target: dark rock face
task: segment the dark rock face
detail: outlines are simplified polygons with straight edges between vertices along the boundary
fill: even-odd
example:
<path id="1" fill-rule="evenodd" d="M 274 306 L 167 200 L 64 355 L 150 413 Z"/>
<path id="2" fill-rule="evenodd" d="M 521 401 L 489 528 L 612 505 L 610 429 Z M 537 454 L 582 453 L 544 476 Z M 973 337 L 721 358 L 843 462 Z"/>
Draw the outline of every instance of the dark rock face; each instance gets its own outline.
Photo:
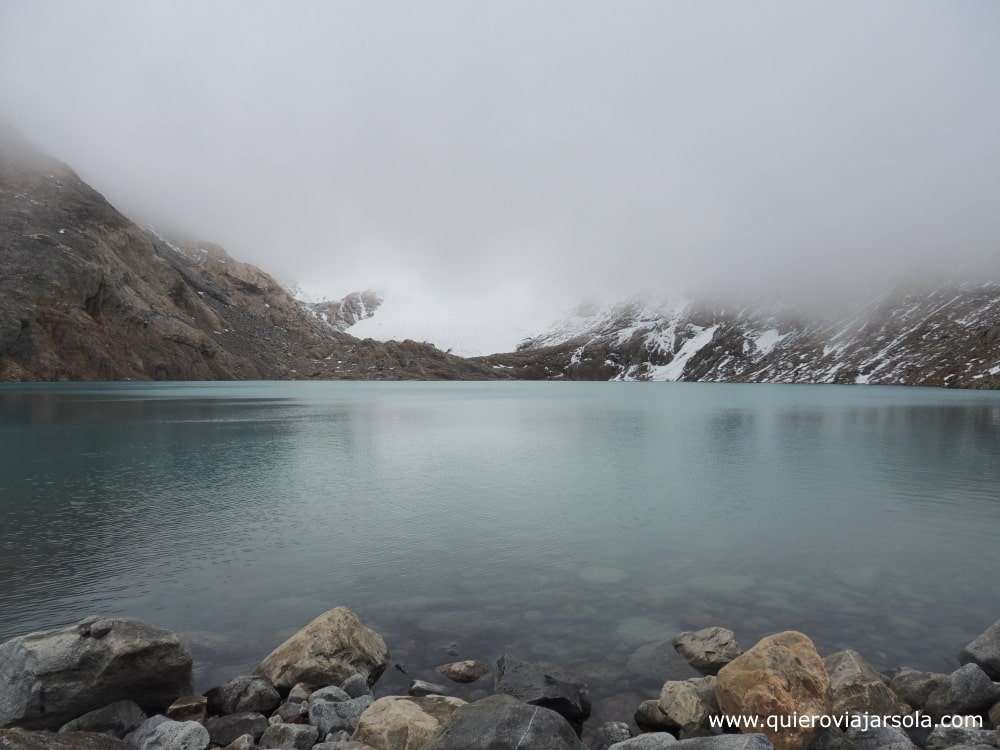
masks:
<path id="1" fill-rule="evenodd" d="M 124 739 L 129 750 L 204 750 L 209 747 L 210 737 L 206 727 L 196 722 L 179 722 L 167 719 L 165 716 L 159 715 L 148 719 Z"/>
<path id="2" fill-rule="evenodd" d="M 145 713 L 135 702 L 128 700 L 122 700 L 90 712 L 68 722 L 59 729 L 60 733 L 75 732 L 94 732 L 106 734 L 121 738 L 136 728 L 148 718 Z"/>
<path id="3" fill-rule="evenodd" d="M 830 679 L 832 710 L 835 714 L 853 713 L 872 714 L 883 716 L 900 714 L 899 699 L 883 681 L 880 674 L 856 651 L 848 649 L 829 655 L 823 659 Z"/>
<path id="4" fill-rule="evenodd" d="M 529 705 L 507 695 L 494 695 L 458 708 L 451 722 L 425 745 L 425 750 L 586 750 L 571 725 L 559 714 L 544 707 Z"/>
<path id="5" fill-rule="evenodd" d="M 87 732 L 73 732 L 58 734 L 42 731 L 31 731 L 20 729 L 0 730 L 0 747 L 4 750 L 127 750 L 126 743 L 109 735 Z"/>
<path id="6" fill-rule="evenodd" d="M 278 724 L 268 727 L 261 737 L 259 745 L 263 748 L 272 748 L 276 750 L 309 750 L 317 741 L 319 733 L 316 727 L 306 725 L 284 724 Z"/>
<path id="7" fill-rule="evenodd" d="M 271 683 L 263 677 L 250 675 L 237 677 L 221 686 L 208 691 L 205 695 L 208 703 L 208 713 L 213 714 L 229 714 L 251 712 L 270 713 L 281 704 L 280 695 Z"/>
<path id="8" fill-rule="evenodd" d="M 993 680 L 1000 681 L 1000 619 L 965 647 L 959 656 L 962 664 L 975 663 Z"/>
<path id="9" fill-rule="evenodd" d="M 0 645 L 0 714 L 0 725 L 42 729 L 57 729 L 67 722 L 117 700 L 132 700 L 149 712 L 165 709 L 177 696 L 190 691 L 192 656 L 175 634 L 135 620 L 92 617 L 65 628 L 33 633 L 15 638 Z"/>
<path id="10" fill-rule="evenodd" d="M 967 664 L 947 676 L 946 681 L 940 684 L 929 694 L 925 706 L 927 713 L 936 718 L 948 715 L 970 715 L 984 712 L 1000 698 L 1000 687 L 992 682 L 986 674 L 976 664 Z"/>
<path id="11" fill-rule="evenodd" d="M 540 666 L 505 655 L 498 660 L 495 681 L 495 692 L 512 696 L 526 703 L 544 707 L 557 712 L 571 722 L 580 723 L 590 716 L 591 706 L 587 687 L 582 683 L 567 679 L 561 679 Z"/>
<path id="12" fill-rule="evenodd" d="M 269 725 L 266 717 L 259 713 L 242 713 L 210 718 L 206 720 L 205 727 L 208 731 L 213 744 L 224 746 L 231 743 L 243 735 L 250 735 L 256 740 L 260 738 Z"/>

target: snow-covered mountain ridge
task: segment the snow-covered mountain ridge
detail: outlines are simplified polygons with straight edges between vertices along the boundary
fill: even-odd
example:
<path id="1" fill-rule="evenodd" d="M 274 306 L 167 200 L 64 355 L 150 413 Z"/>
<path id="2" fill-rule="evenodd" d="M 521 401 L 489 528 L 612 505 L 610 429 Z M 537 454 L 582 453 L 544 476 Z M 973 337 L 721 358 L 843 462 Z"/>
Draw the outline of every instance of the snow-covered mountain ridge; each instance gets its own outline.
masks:
<path id="1" fill-rule="evenodd" d="M 978 388 L 1000 388 L 1000 283 L 956 284 L 894 291 L 840 320 L 817 320 L 780 305 L 730 307 L 682 301 L 656 305 L 635 299 L 603 308 L 582 309 L 545 332 L 525 340 L 514 353 L 483 358 L 484 362 L 523 378 L 740 382 L 909 384 Z"/>

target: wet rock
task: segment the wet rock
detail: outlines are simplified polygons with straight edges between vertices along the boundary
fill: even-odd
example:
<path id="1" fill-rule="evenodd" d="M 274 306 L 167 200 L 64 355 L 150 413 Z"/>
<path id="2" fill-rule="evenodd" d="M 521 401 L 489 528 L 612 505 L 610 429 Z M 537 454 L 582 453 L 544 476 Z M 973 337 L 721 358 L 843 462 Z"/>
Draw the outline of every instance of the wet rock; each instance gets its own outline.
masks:
<path id="1" fill-rule="evenodd" d="M 461 683 L 469 683 L 480 679 L 491 671 L 489 666 L 481 661 L 473 660 L 464 660 L 442 665 L 437 667 L 436 671 L 453 681 Z"/>
<path id="2" fill-rule="evenodd" d="M 131 750 L 205 750 L 210 744 L 210 735 L 206 728 L 197 722 L 176 722 L 161 715 L 149 718 L 125 738 L 126 745 Z"/>
<path id="3" fill-rule="evenodd" d="M 901 713 L 898 699 L 876 670 L 855 650 L 844 650 L 827 656 L 823 661 L 830 680 L 832 710 L 834 714 L 854 713 L 884 716 L 897 715 Z"/>
<path id="4" fill-rule="evenodd" d="M 505 654 L 498 660 L 494 688 L 496 693 L 509 695 L 526 703 L 544 707 L 555 711 L 571 722 L 580 723 L 590 715 L 591 707 L 589 693 L 585 684 L 571 679 L 562 679 L 552 674 L 542 666 L 516 659 Z"/>
<path id="5" fill-rule="evenodd" d="M 249 734 L 257 741 L 268 727 L 268 720 L 263 714 L 251 712 L 209 718 L 205 721 L 205 726 L 209 733 L 212 743 L 219 745 L 229 744 L 244 734 Z"/>
<path id="6" fill-rule="evenodd" d="M 924 672 L 904 667 L 893 676 L 889 683 L 889 687 L 898 697 L 901 701 L 914 708 L 924 709 L 930 694 L 948 683 L 948 675 L 938 673 Z"/>
<path id="7" fill-rule="evenodd" d="M 660 709 L 658 700 L 646 700 L 641 703 L 635 712 L 634 719 L 638 727 L 644 731 L 649 732 L 668 730 L 674 727 L 670 719 L 664 715 Z"/>
<path id="8" fill-rule="evenodd" d="M 622 742 L 631 738 L 632 734 L 630 727 L 627 723 L 614 721 L 604 723 L 595 732 L 595 740 L 591 746 L 591 750 L 608 750 L 611 745 Z"/>
<path id="9" fill-rule="evenodd" d="M 731 715 L 757 715 L 762 722 L 768 715 L 822 715 L 830 713 L 830 685 L 824 664 L 810 639 L 797 631 L 788 631 L 765 638 L 719 671 L 715 689 L 720 710 Z M 805 750 L 815 734 L 815 727 L 798 726 L 786 729 L 763 731 L 777 750 Z"/>
<path id="10" fill-rule="evenodd" d="M 308 723 L 308 702 L 287 702 L 279 706 L 270 719 L 277 717 L 281 723 L 296 724 L 304 724 Z"/>
<path id="11" fill-rule="evenodd" d="M 203 724 L 207 716 L 208 699 L 204 696 L 183 696 L 174 701 L 167 709 L 166 713 L 167 717 L 176 721 L 196 721 Z"/>
<path id="12" fill-rule="evenodd" d="M 686 732 L 693 732 L 706 724 L 712 708 L 703 700 L 701 693 L 696 685 L 685 681 L 667 681 L 662 687 L 658 701 L 658 707 L 665 720 L 665 727 L 674 730 L 682 730 Z"/>
<path id="13" fill-rule="evenodd" d="M 719 627 L 711 627 L 692 632 L 682 632 L 673 639 L 673 646 L 677 651 L 693 668 L 706 675 L 713 675 L 743 652 L 735 638 L 733 631 Z"/>
<path id="14" fill-rule="evenodd" d="M 370 705 L 361 716 L 353 740 L 370 746 L 376 750 L 421 750 L 440 729 L 450 722 L 456 710 L 467 704 L 460 699 L 436 695 L 421 697 L 392 696 L 381 698 Z"/>
<path id="15" fill-rule="evenodd" d="M 947 727 L 938 725 L 934 728 L 928 737 L 924 746 L 925 750 L 946 750 L 953 747 L 962 745 L 975 746 L 997 746 L 997 734 L 994 730 L 956 727 Z"/>
<path id="16" fill-rule="evenodd" d="M 319 736 L 319 731 L 315 726 L 296 724 L 278 724 L 268 727 L 260 738 L 259 747 L 271 750 L 309 750 L 316 742 Z"/>
<path id="17" fill-rule="evenodd" d="M 209 690 L 205 695 L 208 702 L 208 711 L 212 714 L 229 714 L 255 712 L 269 714 L 281 704 L 281 697 L 269 680 L 255 675 L 237 676 L 223 685 Z"/>
<path id="18" fill-rule="evenodd" d="M 342 730 L 352 732 L 357 728 L 358 721 L 363 713 L 373 702 L 373 697 L 369 695 L 337 701 L 317 699 L 314 693 L 309 702 L 309 723 L 318 728 L 321 736 Z"/>
<path id="19" fill-rule="evenodd" d="M 1000 681 L 1000 619 L 979 636 L 967 645 L 960 654 L 960 660 L 961 664 L 973 663 L 977 665 L 993 680 Z"/>
<path id="20" fill-rule="evenodd" d="M 448 689 L 441 685 L 427 682 L 420 680 L 413 680 L 407 692 L 411 696 L 418 697 L 430 695 L 447 695 Z"/>
<path id="21" fill-rule="evenodd" d="M 931 692 L 926 701 L 925 709 L 931 716 L 938 718 L 948 715 L 961 715 L 983 713 L 1000 697 L 998 688 L 978 665 L 969 663 L 956 670 L 947 676 L 947 680 Z"/>
<path id="22" fill-rule="evenodd" d="M 572 727 L 563 716 L 544 707 L 529 705 L 507 695 L 495 695 L 459 707 L 448 724 L 441 728 L 425 747 L 425 750 L 586 750 Z"/>
<path id="23" fill-rule="evenodd" d="M 190 653 L 175 634 L 132 619 L 91 617 L 75 625 L 53 630 L 37 632 L 11 639 L 0 646 L 0 726 L 15 726 L 27 728 L 56 729 L 72 719 L 119 700 L 132 700 L 147 711 L 162 710 L 178 696 L 190 691 L 192 660 Z"/>
<path id="24" fill-rule="evenodd" d="M 255 750 L 255 745 L 254 738 L 250 735 L 242 735 L 224 748 L 222 750 Z"/>
<path id="25" fill-rule="evenodd" d="M 4 750 L 127 750 L 127 746 L 123 741 L 105 734 L 85 732 L 72 732 L 57 734 L 45 731 L 31 731 L 20 729 L 0 729 L 0 747 Z"/>
<path id="26" fill-rule="evenodd" d="M 754 734 L 725 734 L 708 737 L 701 737 L 681 740 L 671 745 L 671 750 L 772 750 L 772 744 L 766 735 L 758 733 Z"/>
<path id="27" fill-rule="evenodd" d="M 308 700 L 313 691 L 312 689 L 303 683 L 297 683 L 290 691 L 287 698 L 288 702 L 303 702 Z"/>
<path id="28" fill-rule="evenodd" d="M 856 728 L 849 729 L 846 733 L 848 739 L 854 744 L 855 750 L 917 750 L 915 746 L 905 732 L 893 727 L 881 727 L 868 729 Z"/>
<path id="29" fill-rule="evenodd" d="M 363 624 L 354 612 L 344 607 L 338 607 L 319 616 L 287 640 L 266 657 L 257 668 L 257 673 L 269 679 L 279 690 L 288 689 L 300 682 L 312 687 L 342 683 L 356 673 L 363 675 L 370 686 L 378 679 L 388 663 L 389 651 L 380 635 Z"/>
<path id="30" fill-rule="evenodd" d="M 669 746 L 676 744 L 677 740 L 672 734 L 665 732 L 658 732 L 644 734 L 617 743 L 612 745 L 608 750 L 660 750 Z"/>
<path id="31" fill-rule="evenodd" d="M 134 701 L 122 700 L 108 705 L 85 714 L 63 725 L 59 730 L 60 734 L 71 732 L 96 732 L 122 738 L 143 723 L 147 718 L 145 713 Z"/>
<path id="32" fill-rule="evenodd" d="M 366 695 L 371 695 L 372 691 L 367 679 L 362 675 L 358 674 L 354 674 L 341 684 L 341 688 L 352 698 L 357 698 Z"/>

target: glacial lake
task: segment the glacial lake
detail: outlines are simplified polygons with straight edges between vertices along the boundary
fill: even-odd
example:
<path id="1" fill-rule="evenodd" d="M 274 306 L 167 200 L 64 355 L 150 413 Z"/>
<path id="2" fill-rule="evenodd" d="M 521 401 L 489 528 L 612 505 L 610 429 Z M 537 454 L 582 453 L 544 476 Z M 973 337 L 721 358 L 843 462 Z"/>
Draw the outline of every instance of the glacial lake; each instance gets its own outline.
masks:
<path id="1" fill-rule="evenodd" d="M 667 678 L 693 675 L 668 645 L 675 632 L 717 624 L 731 627 L 745 646 L 767 633 L 794 627 L 812 636 L 823 653 L 854 646 L 883 670 L 903 665 L 950 671 L 962 646 L 1000 616 L 1000 393 L 877 387 L 573 383 L 320 383 L 20 384 L 0 388 L 0 639 L 103 612 L 131 615 L 183 633 L 192 646 L 200 689 L 248 670 L 284 638 L 333 605 L 349 605 L 385 637 L 401 670 L 389 668 L 378 692 L 404 690 L 409 677 L 435 680 L 433 666 L 459 657 L 493 660 L 503 652 L 560 665 L 590 681 L 597 717 L 624 719 Z M 472 697 L 483 685 L 455 690 Z"/>

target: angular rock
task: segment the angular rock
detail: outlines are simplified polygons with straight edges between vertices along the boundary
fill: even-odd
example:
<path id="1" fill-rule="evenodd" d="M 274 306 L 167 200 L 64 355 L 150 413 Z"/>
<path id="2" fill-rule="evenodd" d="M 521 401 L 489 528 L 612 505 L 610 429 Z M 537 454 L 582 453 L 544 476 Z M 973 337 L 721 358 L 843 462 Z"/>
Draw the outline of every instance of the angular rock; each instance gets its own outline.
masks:
<path id="1" fill-rule="evenodd" d="M 719 671 L 715 689 L 720 710 L 731 715 L 756 715 L 762 723 L 768 715 L 822 715 L 830 713 L 830 685 L 824 664 L 813 643 L 807 636 L 795 631 L 787 631 L 765 638 Z M 816 728 L 799 725 L 788 729 L 762 730 L 777 750 L 804 750 L 813 738 Z"/>
<path id="2" fill-rule="evenodd" d="M 451 721 L 456 711 L 467 703 L 459 699 L 437 695 L 421 697 L 392 696 L 381 698 L 370 705 L 361 716 L 352 740 L 366 744 L 377 750 L 421 750 L 440 729 Z"/>
<path id="3" fill-rule="evenodd" d="M 342 730 L 352 732 L 357 728 L 358 721 L 364 712 L 373 702 L 373 698 L 368 695 L 342 701 L 324 700 L 317 700 L 314 693 L 309 702 L 309 723 L 318 728 L 321 736 Z"/>
<path id="4" fill-rule="evenodd" d="M 224 748 L 222 750 L 255 750 L 255 745 L 254 738 L 250 735 L 242 735 Z"/>
<path id="5" fill-rule="evenodd" d="M 671 729 L 693 732 L 701 727 L 706 723 L 711 711 L 710 707 L 704 702 L 698 689 L 694 684 L 684 681 L 669 681 L 663 684 L 658 701 L 658 707 L 665 720 L 665 725 Z"/>
<path id="6" fill-rule="evenodd" d="M 316 742 L 319 736 L 317 728 L 313 726 L 297 724 L 279 724 L 268 727 L 260 738 L 259 747 L 271 750 L 309 750 Z"/>
<path id="7" fill-rule="evenodd" d="M 897 672 L 889 682 L 889 686 L 892 691 L 902 702 L 916 709 L 921 709 L 925 707 L 930 694 L 948 683 L 948 675 L 938 673 L 924 672 L 905 667 Z"/>
<path id="8" fill-rule="evenodd" d="M 608 750 L 661 750 L 677 743 L 676 739 L 672 734 L 665 732 L 657 732 L 643 734 L 636 737 L 619 742 L 612 745 Z"/>
<path id="9" fill-rule="evenodd" d="M 880 727 L 867 729 L 857 728 L 850 728 L 846 733 L 849 740 L 854 744 L 855 750 L 916 750 L 916 747 L 904 731 L 893 727 Z"/>
<path id="10" fill-rule="evenodd" d="M 669 730 L 673 727 L 671 720 L 663 714 L 659 707 L 659 700 L 646 700 L 641 703 L 635 712 L 634 719 L 638 727 L 645 732 L 653 732 Z"/>
<path id="11" fill-rule="evenodd" d="M 65 628 L 32 633 L 9 640 L 0 647 L 0 726 L 56 729 L 72 719 L 116 701 L 130 699 L 147 711 L 162 710 L 178 696 L 190 690 L 192 657 L 177 635 L 135 620 L 92 617 Z"/>
<path id="12" fill-rule="evenodd" d="M 385 669 L 390 654 L 385 642 L 379 634 L 363 625 L 355 613 L 344 607 L 337 607 L 319 616 L 279 646 L 261 662 L 256 671 L 280 690 L 286 690 L 301 682 L 312 688 L 341 683 L 356 673 L 363 675 L 372 686 Z"/>
<path id="13" fill-rule="evenodd" d="M 528 705 L 508 695 L 494 695 L 458 708 L 450 721 L 425 745 L 425 750 L 586 750 L 572 727 L 562 715 L 543 707 Z"/>
<path id="14" fill-rule="evenodd" d="M 251 712 L 207 718 L 205 725 L 211 738 L 212 743 L 219 745 L 226 745 L 234 741 L 241 736 L 247 734 L 251 735 L 255 741 L 260 738 L 269 725 L 267 719 L 263 714 Z"/>
<path id="15" fill-rule="evenodd" d="M 288 702 L 302 702 L 308 700 L 313 691 L 312 689 L 303 683 L 297 683 L 290 691 L 287 698 Z"/>
<path id="16" fill-rule="evenodd" d="M 105 734 L 85 732 L 72 732 L 56 734 L 45 731 L 31 731 L 20 729 L 0 729 L 0 747 L 4 750 L 127 750 L 127 746 L 123 741 Z"/>
<path id="17" fill-rule="evenodd" d="M 1000 681 L 1000 620 L 998 620 L 964 648 L 959 656 L 961 664 L 975 663 L 995 681 Z"/>
<path id="18" fill-rule="evenodd" d="M 925 750 L 946 750 L 953 747 L 962 745 L 977 746 L 997 746 L 997 734 L 994 730 L 956 727 L 947 727 L 938 725 L 933 729 L 924 745 Z"/>
<path id="19" fill-rule="evenodd" d="M 606 722 L 599 727 L 595 732 L 595 743 L 591 745 L 592 750 L 608 750 L 611 745 L 622 742 L 631 738 L 632 734 L 631 730 L 628 724 L 624 722 Z"/>
<path id="20" fill-rule="evenodd" d="M 213 688 L 204 694 L 208 702 L 208 713 L 222 715 L 253 712 L 269 714 L 281 704 L 281 697 L 273 685 L 265 678 L 255 675 L 245 675 L 237 677 L 218 687 Z"/>
<path id="21" fill-rule="evenodd" d="M 413 680 L 407 692 L 411 696 L 418 697 L 430 695 L 447 695 L 448 689 L 441 685 L 427 682 L 420 680 Z"/>
<path id="22" fill-rule="evenodd" d="M 274 723 L 273 720 L 276 716 L 281 723 L 296 724 L 304 724 L 308 723 L 308 702 L 289 702 L 281 705 L 270 718 L 269 722 Z"/>
<path id="23" fill-rule="evenodd" d="M 167 717 L 176 721 L 196 721 L 203 724 L 207 716 L 208 699 L 204 696 L 183 696 L 174 701 L 167 709 L 166 713 Z"/>
<path id="24" fill-rule="evenodd" d="M 146 714 L 137 704 L 129 700 L 123 700 L 108 705 L 85 714 L 63 725 L 59 730 L 60 734 L 70 732 L 94 732 L 110 735 L 117 738 L 122 738 L 143 723 L 147 718 Z"/>
<path id="25" fill-rule="evenodd" d="M 673 639 L 674 648 L 693 668 L 706 675 L 715 675 L 723 667 L 741 654 L 743 650 L 736 640 L 733 631 L 719 627 L 709 627 L 694 632 L 686 631 L 679 634 Z"/>
<path id="26" fill-rule="evenodd" d="M 772 744 L 766 735 L 757 733 L 753 734 L 724 734 L 707 737 L 701 737 L 681 740 L 671 745 L 671 750 L 772 750 Z"/>
<path id="27" fill-rule="evenodd" d="M 901 713 L 899 700 L 879 674 L 856 650 L 844 650 L 827 656 L 823 661 L 830 680 L 832 712 L 836 714 L 866 714 L 884 716 L 897 715 Z"/>
<path id="28" fill-rule="evenodd" d="M 480 679 L 491 671 L 489 666 L 481 661 L 473 660 L 463 660 L 442 665 L 436 668 L 437 672 L 445 676 L 450 680 L 461 683 L 468 683 L 476 681 Z"/>
<path id="29" fill-rule="evenodd" d="M 952 672 L 943 683 L 939 684 L 929 695 L 924 708 L 932 717 L 938 718 L 948 715 L 962 715 L 984 713 L 1000 696 L 1000 689 L 978 665 L 969 663 Z"/>
<path id="30" fill-rule="evenodd" d="M 125 740 L 129 750 L 204 750 L 210 745 L 210 736 L 205 727 L 197 722 L 176 722 L 161 715 L 149 718 L 135 730 L 127 736 Z"/>
<path id="31" fill-rule="evenodd" d="M 371 695 L 372 691 L 367 679 L 362 675 L 358 674 L 354 674 L 341 684 L 341 688 L 352 698 L 357 698 L 366 695 Z"/>
<path id="32" fill-rule="evenodd" d="M 338 702 L 350 700 L 356 696 L 352 696 L 342 688 L 335 686 L 330 686 L 313 691 L 309 698 L 309 702 L 318 702 L 322 701 L 331 702 Z M 367 692 L 362 695 L 368 695 Z"/>
<path id="33" fill-rule="evenodd" d="M 568 721 L 578 723 L 584 721 L 590 715 L 591 707 L 589 693 L 586 685 L 581 682 L 556 677 L 541 666 L 513 658 L 505 654 L 498 660 L 494 688 L 496 693 L 509 695 L 524 702 L 553 710 L 565 717 Z"/>

